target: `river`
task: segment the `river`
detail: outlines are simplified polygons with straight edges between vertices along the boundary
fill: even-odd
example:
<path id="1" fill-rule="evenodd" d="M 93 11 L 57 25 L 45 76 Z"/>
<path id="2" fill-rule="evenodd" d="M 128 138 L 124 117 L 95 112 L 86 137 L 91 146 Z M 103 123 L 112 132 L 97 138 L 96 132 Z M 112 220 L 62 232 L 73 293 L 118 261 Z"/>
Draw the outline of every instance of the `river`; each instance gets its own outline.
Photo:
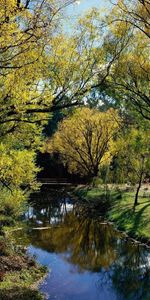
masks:
<path id="1" fill-rule="evenodd" d="M 46 295 L 46 299 L 51 300 L 150 300 L 150 252 L 146 247 L 134 243 L 124 235 L 114 230 L 113 226 L 104 222 L 103 218 L 96 211 L 92 211 L 85 206 L 80 204 L 72 198 L 64 191 L 58 191 L 46 190 L 38 194 L 33 195 L 29 208 L 23 218 L 24 230 L 15 233 L 15 238 L 17 242 L 28 247 L 28 252 L 36 257 L 37 261 L 48 267 L 48 274 L 44 281 L 39 287 L 40 291 Z"/>

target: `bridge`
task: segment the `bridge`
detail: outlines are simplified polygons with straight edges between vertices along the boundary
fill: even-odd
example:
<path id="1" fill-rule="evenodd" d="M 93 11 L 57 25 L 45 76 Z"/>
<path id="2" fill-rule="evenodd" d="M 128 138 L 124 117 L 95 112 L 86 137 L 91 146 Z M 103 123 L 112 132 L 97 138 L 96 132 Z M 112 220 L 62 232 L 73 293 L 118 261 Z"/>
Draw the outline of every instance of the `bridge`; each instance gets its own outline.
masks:
<path id="1" fill-rule="evenodd" d="M 56 186 L 61 185 L 59 186 L 63 185 L 61 186 L 68 185 L 72 185 L 72 183 L 68 182 L 68 179 L 66 178 L 40 178 L 36 179 L 39 180 L 37 181 L 43 185 L 51 185 L 53 186 L 58 185 Z"/>

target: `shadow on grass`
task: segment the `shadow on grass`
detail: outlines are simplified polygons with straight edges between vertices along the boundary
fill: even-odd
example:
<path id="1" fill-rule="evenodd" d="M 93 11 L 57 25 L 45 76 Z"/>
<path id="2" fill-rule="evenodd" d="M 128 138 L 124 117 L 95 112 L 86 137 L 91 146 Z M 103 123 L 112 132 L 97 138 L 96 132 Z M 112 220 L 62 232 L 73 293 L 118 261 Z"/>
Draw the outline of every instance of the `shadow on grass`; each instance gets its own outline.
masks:
<path id="1" fill-rule="evenodd" d="M 0 299 L 3 300 L 42 300 L 44 299 L 42 295 L 41 295 L 39 291 L 30 289 L 30 288 L 17 287 L 17 288 L 10 289 L 6 290 L 4 289 L 0 290 Z"/>
<path id="2" fill-rule="evenodd" d="M 99 216 L 101 216 L 105 217 L 113 206 L 118 202 L 116 201 L 122 201 L 122 195 L 120 192 L 116 191 L 111 192 L 111 191 L 107 190 L 109 191 L 100 190 L 96 188 L 92 189 L 82 188 L 81 190 L 77 190 L 79 191 L 75 194 L 78 196 L 79 200 L 79 204 L 86 208 L 87 215 Z"/>
<path id="3" fill-rule="evenodd" d="M 120 229 L 126 229 L 130 235 L 131 234 L 134 237 L 136 237 L 141 230 L 145 228 L 148 222 L 147 218 L 143 216 L 145 210 L 150 206 L 150 201 L 149 203 L 145 205 L 140 209 L 136 210 L 138 211 L 133 211 L 133 209 L 131 208 L 126 209 L 122 208 L 122 212 L 115 217 L 114 216 L 115 221 Z M 144 204 L 143 202 L 142 204 Z"/>
<path id="4" fill-rule="evenodd" d="M 143 214 L 146 209 L 150 206 L 150 202 L 149 204 L 147 204 L 144 206 L 139 210 L 133 214 L 134 218 L 133 226 L 131 230 L 131 233 L 134 234 L 138 231 L 136 230 L 143 229 L 148 222 L 148 220 L 143 218 Z"/>
<path id="5" fill-rule="evenodd" d="M 150 198 L 149 200 L 143 201 L 139 201 L 139 205 L 146 204 L 144 203 L 149 203 L 150 205 Z M 143 197 L 140 198 L 145 199 Z"/>
<path id="6" fill-rule="evenodd" d="M 101 189 L 95 188 L 90 188 L 85 187 L 78 190 L 79 199 L 85 200 L 89 209 L 89 210 L 94 209 L 99 215 L 108 216 L 110 220 L 115 221 L 119 229 L 127 231 L 130 236 L 135 237 L 143 235 L 148 236 L 148 229 L 147 225 L 149 221 L 147 216 L 145 215 L 145 211 L 150 205 L 150 200 L 146 199 L 147 198 L 140 197 L 140 203 L 134 212 L 132 206 L 132 202 L 134 199 L 134 192 L 130 193 L 124 192 L 119 189 L 113 190 L 109 190 L 105 191 Z M 131 202 L 130 200 L 131 197 Z M 146 212 L 147 215 L 147 210 Z"/>

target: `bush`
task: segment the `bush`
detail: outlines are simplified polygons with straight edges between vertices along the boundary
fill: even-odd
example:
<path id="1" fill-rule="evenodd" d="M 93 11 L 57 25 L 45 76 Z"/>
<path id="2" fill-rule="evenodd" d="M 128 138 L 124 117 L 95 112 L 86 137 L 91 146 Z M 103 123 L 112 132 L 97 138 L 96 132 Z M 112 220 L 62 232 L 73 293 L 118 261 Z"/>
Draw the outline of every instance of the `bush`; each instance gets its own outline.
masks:
<path id="1" fill-rule="evenodd" d="M 91 182 L 92 187 L 96 187 L 94 188 L 98 187 L 103 184 L 103 180 L 102 179 L 98 177 L 94 177 Z"/>
<path id="2" fill-rule="evenodd" d="M 19 190 L 13 190 L 13 192 L 7 189 L 2 189 L 1 191 L 0 208 L 0 214 L 3 215 L 12 217 L 16 217 L 20 215 L 21 211 L 22 213 L 25 207 L 25 204 L 26 196 L 24 192 Z"/>

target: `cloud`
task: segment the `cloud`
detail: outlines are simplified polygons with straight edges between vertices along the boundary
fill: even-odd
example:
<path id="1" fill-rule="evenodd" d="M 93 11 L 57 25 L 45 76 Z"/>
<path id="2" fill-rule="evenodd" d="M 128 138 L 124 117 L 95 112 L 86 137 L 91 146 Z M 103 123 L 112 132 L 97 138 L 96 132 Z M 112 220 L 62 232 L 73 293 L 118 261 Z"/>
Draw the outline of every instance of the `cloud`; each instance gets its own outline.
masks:
<path id="1" fill-rule="evenodd" d="M 79 0 L 75 2 L 77 5 L 80 5 L 81 1 L 80 2 Z"/>

